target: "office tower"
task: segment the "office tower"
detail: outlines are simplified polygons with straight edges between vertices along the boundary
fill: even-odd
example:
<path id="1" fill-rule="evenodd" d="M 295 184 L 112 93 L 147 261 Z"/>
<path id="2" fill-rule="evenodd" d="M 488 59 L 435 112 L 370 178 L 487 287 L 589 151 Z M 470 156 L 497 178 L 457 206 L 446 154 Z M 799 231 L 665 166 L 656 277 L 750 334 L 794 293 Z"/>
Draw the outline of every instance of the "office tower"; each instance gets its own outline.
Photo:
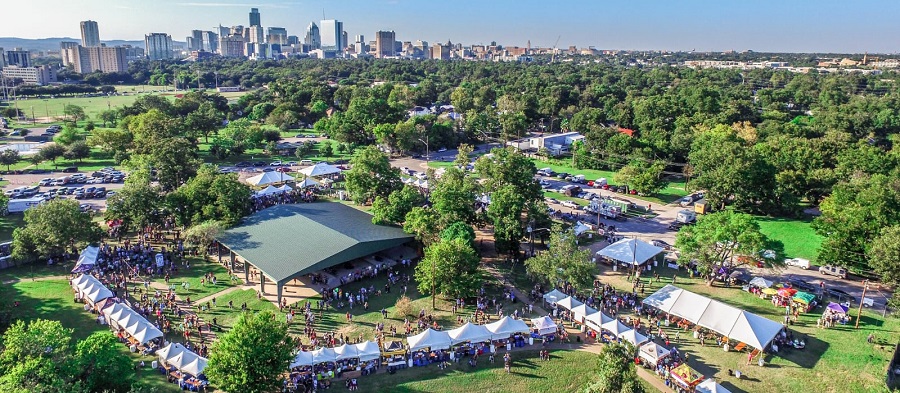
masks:
<path id="1" fill-rule="evenodd" d="M 448 45 L 444 45 L 437 43 L 432 47 L 431 56 L 432 59 L 445 60 L 449 60 L 450 56 L 451 46 L 448 41 Z"/>
<path id="2" fill-rule="evenodd" d="M 225 36 L 220 36 L 219 41 L 219 52 L 222 57 L 245 57 L 245 44 L 246 42 L 242 36 L 238 35 L 227 35 Z"/>
<path id="3" fill-rule="evenodd" d="M 330 51 L 339 55 L 344 53 L 343 52 L 345 45 L 343 34 L 343 26 L 342 22 L 335 20 L 322 20 L 320 23 L 320 35 L 321 49 L 325 51 Z"/>
<path id="4" fill-rule="evenodd" d="M 378 31 L 376 34 L 376 52 L 375 56 L 378 58 L 392 57 L 396 54 L 394 50 L 395 46 L 396 36 L 394 31 Z"/>
<path id="5" fill-rule="evenodd" d="M 194 37 L 188 35 L 185 39 L 185 46 L 186 50 L 191 51 L 195 49 L 192 49 L 196 46 L 195 42 Z"/>
<path id="6" fill-rule="evenodd" d="M 99 31 L 97 22 L 88 20 L 80 22 L 81 33 L 82 39 L 82 46 L 87 47 L 93 47 L 100 46 Z"/>
<path id="7" fill-rule="evenodd" d="M 77 47 L 64 49 L 64 58 L 69 58 L 76 72 L 84 74 L 98 71 L 106 73 L 123 72 L 127 71 L 127 48 L 123 47 L 109 47 L 101 46 L 93 47 L 75 46 Z"/>
<path id="8" fill-rule="evenodd" d="M 262 26 L 260 20 L 260 14 L 258 10 L 258 8 L 251 8 L 251 12 L 249 14 L 249 25 L 252 26 Z"/>
<path id="9" fill-rule="evenodd" d="M 220 37 L 225 36 L 230 34 L 230 30 L 228 27 L 224 27 L 220 25 L 216 28 L 217 34 Z"/>
<path id="10" fill-rule="evenodd" d="M 187 49 L 190 51 L 194 51 L 202 49 L 203 45 L 203 32 L 200 30 L 192 30 L 190 38 L 191 38 L 190 42 Z"/>
<path id="11" fill-rule="evenodd" d="M 265 43 L 264 29 L 260 26 L 250 26 L 249 29 L 248 41 L 252 43 L 256 43 L 258 44 Z"/>
<path id="12" fill-rule="evenodd" d="M 145 36 L 145 54 L 148 59 L 153 60 L 157 60 L 170 59 L 174 58 L 172 39 L 171 36 L 164 33 L 151 33 Z"/>
<path id="13" fill-rule="evenodd" d="M 15 66 L 24 68 L 31 66 L 30 57 L 30 52 L 21 48 L 16 48 L 10 51 L 6 51 L 3 55 L 5 59 L 5 66 Z"/>
<path id="14" fill-rule="evenodd" d="M 304 44 L 308 46 L 310 51 L 311 50 L 321 49 L 321 39 L 319 27 L 313 22 L 311 22 L 306 30 L 306 34 L 304 40 Z"/>
<path id="15" fill-rule="evenodd" d="M 280 27 L 267 27 L 266 43 L 272 44 L 287 45 L 288 41 L 287 29 Z"/>
<path id="16" fill-rule="evenodd" d="M 366 44 L 364 35 L 356 35 L 355 37 L 354 44 L 355 52 L 358 54 L 363 54 L 368 52 L 368 49 Z"/>
<path id="17" fill-rule="evenodd" d="M 202 33 L 203 43 L 202 50 L 213 53 L 217 52 L 218 44 L 218 40 L 219 34 L 209 31 L 205 31 Z"/>
<path id="18" fill-rule="evenodd" d="M 11 65 L 2 68 L 2 76 L 7 79 L 18 79 L 27 84 L 42 85 L 57 82 L 56 73 L 50 65 L 45 65 L 33 67 L 20 67 L 15 65 Z"/>
<path id="19" fill-rule="evenodd" d="M 348 38 L 348 34 L 346 31 L 342 31 L 341 38 L 341 51 L 342 53 L 347 46 L 349 41 Z"/>
<path id="20" fill-rule="evenodd" d="M 293 46 L 297 46 L 300 44 L 299 37 L 295 35 L 291 35 L 287 37 L 287 44 Z"/>

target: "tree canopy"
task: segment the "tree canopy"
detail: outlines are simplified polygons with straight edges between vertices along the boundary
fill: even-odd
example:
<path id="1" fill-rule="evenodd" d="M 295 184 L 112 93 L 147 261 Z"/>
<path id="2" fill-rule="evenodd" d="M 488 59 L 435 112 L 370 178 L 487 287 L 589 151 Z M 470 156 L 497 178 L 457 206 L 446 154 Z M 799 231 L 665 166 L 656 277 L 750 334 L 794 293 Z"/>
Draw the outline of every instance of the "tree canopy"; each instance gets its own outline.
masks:
<path id="1" fill-rule="evenodd" d="M 696 224 L 684 227 L 678 233 L 676 237 L 676 246 L 681 252 L 679 264 L 688 265 L 695 262 L 701 274 L 709 278 L 711 283 L 714 276 L 719 269 L 726 266 L 737 266 L 753 262 L 760 261 L 769 266 L 777 266 L 781 261 L 775 249 L 776 255 L 766 257 L 764 251 L 775 247 L 767 237 L 761 233 L 759 225 L 751 215 L 726 210 L 699 217 Z"/>
<path id="2" fill-rule="evenodd" d="M 244 313 L 239 316 L 232 329 L 219 336 L 211 348 L 208 365 L 204 372 L 214 386 L 226 392 L 265 393 L 281 389 L 283 376 L 293 358 L 292 352 L 293 346 L 286 323 L 276 319 L 272 312 L 260 312 L 255 314 Z"/>
<path id="3" fill-rule="evenodd" d="M 13 231 L 13 256 L 19 261 L 31 261 L 38 257 L 50 257 L 60 255 L 71 247 L 79 247 L 91 242 L 99 241 L 101 234 L 100 227 L 91 219 L 90 215 L 81 211 L 77 201 L 66 199 L 55 199 L 26 210 L 24 214 L 25 225 Z"/>
<path id="4" fill-rule="evenodd" d="M 374 146 L 368 146 L 360 151 L 351 160 L 351 169 L 344 173 L 346 180 L 346 188 L 354 202 L 362 204 L 374 201 L 376 197 L 387 197 L 393 192 L 401 187 L 399 170 L 391 166 L 387 156 Z"/>
<path id="5" fill-rule="evenodd" d="M 430 293 L 433 285 L 438 293 L 454 298 L 474 296 L 483 283 L 483 274 L 479 268 L 480 258 L 470 242 L 462 237 L 447 240 L 441 239 L 425 248 L 425 257 L 416 265 L 414 274 L 420 293 Z"/>

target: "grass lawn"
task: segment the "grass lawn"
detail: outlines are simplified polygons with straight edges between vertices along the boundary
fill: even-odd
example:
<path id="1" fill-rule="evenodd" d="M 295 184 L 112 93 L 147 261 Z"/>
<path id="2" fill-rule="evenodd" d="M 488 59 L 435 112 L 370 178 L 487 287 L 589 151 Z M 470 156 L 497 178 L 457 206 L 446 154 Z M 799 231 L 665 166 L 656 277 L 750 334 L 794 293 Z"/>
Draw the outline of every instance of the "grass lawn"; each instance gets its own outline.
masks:
<path id="1" fill-rule="evenodd" d="M 779 218 L 765 217 L 757 217 L 762 233 L 773 239 L 781 241 L 784 245 L 784 250 L 787 257 L 792 258 L 797 257 L 815 261 L 823 238 L 816 233 L 811 227 L 811 219 L 806 219 L 802 220 Z"/>
<path id="2" fill-rule="evenodd" d="M 549 167 L 556 172 L 565 172 L 571 174 L 584 174 L 587 180 L 595 180 L 599 178 L 606 178 L 610 184 L 615 184 L 614 177 L 616 172 L 590 169 L 578 169 L 571 166 L 571 160 L 558 160 L 552 159 L 547 161 L 539 160 L 533 160 L 535 165 L 538 169 Z M 654 196 L 641 196 L 633 195 L 633 197 L 651 202 L 665 204 L 671 203 L 689 194 L 685 189 L 685 184 L 683 180 L 671 181 L 668 186 Z"/>
<path id="3" fill-rule="evenodd" d="M 191 266 L 190 271 L 180 267 L 177 275 L 169 279 L 169 286 L 175 286 L 177 295 L 183 298 L 188 296 L 193 300 L 198 300 L 231 287 L 234 285 L 229 279 L 227 270 L 217 263 L 199 258 L 193 257 L 189 259 Z M 217 281 L 215 285 L 208 282 L 201 286 L 201 281 L 208 272 L 212 272 L 216 277 Z M 165 278 L 155 278 L 155 282 L 165 283 Z M 182 287 L 183 282 L 188 284 L 188 290 Z"/>
<path id="4" fill-rule="evenodd" d="M 263 161 L 267 163 L 274 161 L 280 161 L 284 162 L 295 161 L 299 162 L 302 159 L 295 156 L 289 155 L 267 154 L 262 148 L 252 149 L 240 155 L 233 155 L 220 159 L 209 154 L 210 144 L 199 143 L 199 156 L 205 162 L 220 165 L 233 165 L 242 161 Z M 324 156 L 319 152 L 323 142 L 319 142 L 311 154 L 303 157 L 314 162 L 322 162 L 320 161 L 334 162 L 338 160 L 349 160 L 355 155 L 356 150 L 341 154 L 337 153 L 335 142 L 331 142 L 334 150 L 332 156 Z"/>
<path id="5" fill-rule="evenodd" d="M 0 242 L 12 241 L 13 237 L 12 234 L 14 229 L 20 227 L 24 226 L 24 214 L 9 214 L 8 215 L 0 217 Z"/>
<path id="6" fill-rule="evenodd" d="M 884 319 L 878 311 L 864 310 L 859 330 L 855 330 L 851 325 L 825 329 L 816 328 L 816 321 L 823 311 L 821 307 L 801 316 L 798 324 L 791 326 L 796 335 L 805 339 L 807 346 L 802 350 L 782 350 L 777 356 L 767 356 L 765 368 L 746 365 L 746 353 L 732 352 L 724 353 L 720 347 L 707 346 L 701 347 L 698 341 L 683 332 L 681 342 L 676 345 L 678 349 L 690 353 L 690 365 L 708 377 L 716 376 L 719 382 L 746 392 L 788 392 L 793 391 L 816 392 L 868 392 L 885 391 L 885 371 L 895 345 L 900 337 L 900 319 L 893 316 Z M 783 320 L 783 309 L 774 307 L 770 303 L 737 288 L 711 287 L 701 280 L 689 278 L 680 273 L 675 285 L 777 321 Z M 655 269 L 660 274 L 661 280 L 656 280 L 646 289 L 646 296 L 671 281 L 674 270 L 660 267 Z M 602 280 L 624 290 L 630 290 L 631 286 L 626 281 L 624 275 L 607 270 Z M 740 380 L 727 375 L 727 369 L 741 370 L 746 376 Z M 876 336 L 876 344 L 868 344 L 866 339 L 870 333 Z M 676 329 L 669 329 L 671 337 Z"/>

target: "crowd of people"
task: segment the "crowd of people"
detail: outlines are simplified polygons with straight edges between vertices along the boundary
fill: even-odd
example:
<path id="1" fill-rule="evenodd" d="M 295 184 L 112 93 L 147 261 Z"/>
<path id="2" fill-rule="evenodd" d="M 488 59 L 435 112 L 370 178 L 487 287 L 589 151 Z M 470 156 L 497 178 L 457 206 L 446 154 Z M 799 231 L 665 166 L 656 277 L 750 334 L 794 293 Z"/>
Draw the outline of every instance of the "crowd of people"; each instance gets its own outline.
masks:
<path id="1" fill-rule="evenodd" d="M 251 197 L 251 211 L 254 213 L 275 205 L 316 202 L 318 196 L 314 191 L 309 189 L 294 189 L 294 190 L 266 195 L 255 195 Z"/>

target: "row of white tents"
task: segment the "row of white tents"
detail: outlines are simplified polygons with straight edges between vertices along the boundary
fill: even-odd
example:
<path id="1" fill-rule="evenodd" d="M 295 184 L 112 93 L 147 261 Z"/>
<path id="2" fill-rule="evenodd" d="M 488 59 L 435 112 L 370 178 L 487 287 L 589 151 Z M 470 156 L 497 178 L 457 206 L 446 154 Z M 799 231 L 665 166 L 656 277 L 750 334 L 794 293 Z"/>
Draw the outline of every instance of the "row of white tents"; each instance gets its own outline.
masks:
<path id="1" fill-rule="evenodd" d="M 199 376 L 206 367 L 208 363 L 208 359 L 204 358 L 189 350 L 179 343 L 170 343 L 170 344 L 158 350 L 156 354 L 161 362 L 165 365 L 174 367 L 181 372 L 195 376 Z"/>
<path id="2" fill-rule="evenodd" d="M 358 359 L 362 361 L 378 360 L 381 356 L 381 351 L 377 343 L 372 341 L 368 341 L 356 344 L 345 344 L 341 346 L 333 348 L 324 348 L 313 351 L 300 351 L 290 365 L 291 368 L 302 366 L 310 366 L 322 363 L 353 359 Z"/>
<path id="3" fill-rule="evenodd" d="M 163 337 L 163 333 L 145 318 L 127 305 L 122 303 L 115 303 L 102 310 L 109 324 L 114 328 L 123 330 L 130 335 L 141 344 L 145 344 L 150 341 L 157 338 Z"/>
<path id="4" fill-rule="evenodd" d="M 406 337 L 411 352 L 424 349 L 438 350 L 449 349 L 451 346 L 467 342 L 483 342 L 508 338 L 512 335 L 518 333 L 529 333 L 531 330 L 525 322 L 507 316 L 497 321 L 484 325 L 479 325 L 468 323 L 455 329 L 444 331 L 437 331 L 430 328 L 416 335 Z M 557 328 L 553 324 L 553 331 Z"/>
<path id="5" fill-rule="evenodd" d="M 94 307 L 103 301 L 113 297 L 115 295 L 97 279 L 91 275 L 87 274 L 82 274 L 71 281 L 72 285 L 79 297 L 80 297 L 92 307 Z"/>
<path id="6" fill-rule="evenodd" d="M 707 328 L 733 340 L 745 343 L 762 351 L 783 329 L 782 324 L 692 292 L 682 289 L 670 284 L 662 288 L 643 300 L 643 304 L 656 308 L 666 313 L 677 316 L 697 325 Z"/>
<path id="7" fill-rule="evenodd" d="M 289 175 L 285 173 L 276 171 L 264 172 L 258 175 L 246 179 L 247 183 L 253 186 L 265 186 L 280 183 L 295 181 L 295 177 Z M 319 177 L 332 175 L 340 173 L 341 169 L 327 163 L 321 162 L 301 170 L 298 172 L 308 177 Z"/>

